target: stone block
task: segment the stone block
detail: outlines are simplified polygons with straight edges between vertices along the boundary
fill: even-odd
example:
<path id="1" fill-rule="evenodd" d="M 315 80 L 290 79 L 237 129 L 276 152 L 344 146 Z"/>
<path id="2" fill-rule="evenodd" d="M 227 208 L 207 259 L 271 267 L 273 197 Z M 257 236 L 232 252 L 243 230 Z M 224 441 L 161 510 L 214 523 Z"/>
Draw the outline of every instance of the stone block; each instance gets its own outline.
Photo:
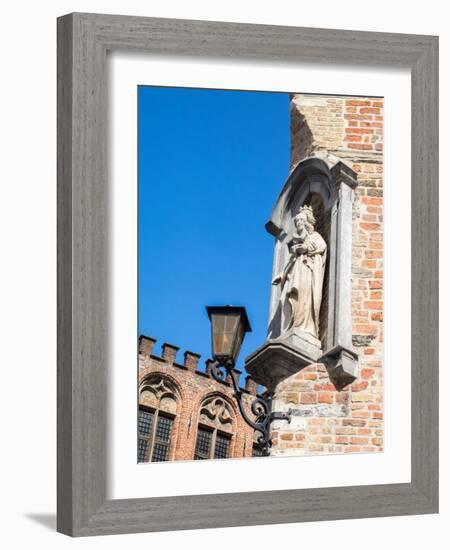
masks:
<path id="1" fill-rule="evenodd" d="M 357 377 L 358 363 L 358 355 L 354 352 L 342 346 L 337 346 L 327 351 L 320 359 L 320 362 L 326 365 L 330 379 L 337 388 L 341 389 L 354 381 Z"/>
<path id="2" fill-rule="evenodd" d="M 261 384 L 273 392 L 280 381 L 298 372 L 305 367 L 316 362 L 320 354 L 320 348 L 314 345 L 310 342 L 302 341 L 297 336 L 296 345 L 292 345 L 292 340 L 280 339 L 270 339 L 249 356 L 245 359 L 245 367 L 247 371 L 257 383 Z"/>

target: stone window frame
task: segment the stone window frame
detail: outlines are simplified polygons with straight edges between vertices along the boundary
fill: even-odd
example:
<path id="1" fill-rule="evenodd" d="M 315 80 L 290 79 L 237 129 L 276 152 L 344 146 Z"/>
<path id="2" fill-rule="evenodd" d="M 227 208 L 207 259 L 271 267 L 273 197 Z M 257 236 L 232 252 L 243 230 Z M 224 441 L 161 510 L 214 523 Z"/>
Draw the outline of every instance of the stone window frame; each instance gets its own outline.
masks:
<path id="1" fill-rule="evenodd" d="M 138 412 L 141 408 L 145 410 L 158 413 L 153 420 L 152 431 L 152 435 L 156 430 L 158 414 L 171 419 L 173 421 L 168 450 L 168 457 L 167 461 L 174 461 L 178 444 L 178 440 L 180 436 L 180 428 L 179 426 L 184 397 L 179 382 L 174 377 L 167 373 L 159 371 L 151 371 L 142 376 L 139 385 L 139 389 Z M 141 402 L 141 391 L 151 384 L 152 379 L 156 379 L 160 378 L 168 382 L 171 387 L 170 395 L 166 392 L 162 393 L 158 398 L 158 406 L 148 404 Z M 172 412 L 161 409 L 159 406 L 161 399 L 169 396 L 175 401 L 176 407 L 176 411 Z M 148 440 L 152 442 L 146 456 L 152 456 L 154 440 L 151 435 Z M 152 462 L 148 459 L 144 462 L 139 462 L 142 464 Z"/>
<path id="2" fill-rule="evenodd" d="M 156 438 L 156 432 L 160 416 L 170 419 L 172 422 L 171 432 L 167 446 L 167 461 L 173 460 L 171 457 L 173 445 L 174 445 L 175 423 L 178 415 L 159 410 L 158 408 L 151 407 L 141 404 L 140 403 L 138 409 L 144 411 L 153 413 L 152 425 L 150 433 L 148 437 L 148 447 L 145 460 L 139 463 L 141 464 L 153 462 L 153 455 Z"/>
<path id="3" fill-rule="evenodd" d="M 204 429 L 213 433 L 213 439 L 212 441 L 208 459 L 215 459 L 214 456 L 217 433 L 229 439 L 229 447 L 228 458 L 233 458 L 235 449 L 236 437 L 238 429 L 238 412 L 235 404 L 229 396 L 219 391 L 211 391 L 201 396 L 196 407 L 197 412 L 197 416 L 195 436 L 195 443 L 193 453 L 193 459 L 195 460 L 197 442 L 199 429 Z M 220 428 L 220 424 L 218 421 L 210 419 L 206 420 L 202 419 L 202 409 L 203 405 L 213 398 L 218 398 L 223 400 L 228 406 L 230 414 L 230 421 L 231 427 L 230 431 Z"/>
<path id="4" fill-rule="evenodd" d="M 233 458 L 232 453 L 233 444 L 235 437 L 235 432 L 226 432 L 216 427 L 211 426 L 204 423 L 198 423 L 197 427 L 195 443 L 193 460 L 199 460 L 204 459 L 215 460 L 220 458 L 215 457 L 215 453 L 217 440 L 217 435 L 219 434 L 225 438 L 229 440 L 228 455 L 225 459 Z M 210 447 L 209 452 L 209 456 L 197 458 L 197 442 L 199 434 L 200 429 L 207 431 L 211 433 Z"/>

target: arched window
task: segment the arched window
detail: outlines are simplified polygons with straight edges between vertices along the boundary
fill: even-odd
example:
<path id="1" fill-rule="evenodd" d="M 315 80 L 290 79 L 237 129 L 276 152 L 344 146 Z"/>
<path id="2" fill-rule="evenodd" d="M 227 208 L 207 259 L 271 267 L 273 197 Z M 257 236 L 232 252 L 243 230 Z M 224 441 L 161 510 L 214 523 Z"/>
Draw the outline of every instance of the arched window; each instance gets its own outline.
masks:
<path id="1" fill-rule="evenodd" d="M 163 375 L 157 374 L 152 374 L 144 380 L 140 387 L 138 421 L 138 462 L 155 462 L 166 461 L 170 459 L 170 448 L 177 408 L 177 392 L 173 383 Z"/>
<path id="2" fill-rule="evenodd" d="M 200 408 L 200 414 L 195 451 L 194 460 L 209 459 L 221 459 L 230 457 L 231 442 L 233 434 L 233 411 L 229 403 L 219 395 L 213 395 L 203 401 Z"/>

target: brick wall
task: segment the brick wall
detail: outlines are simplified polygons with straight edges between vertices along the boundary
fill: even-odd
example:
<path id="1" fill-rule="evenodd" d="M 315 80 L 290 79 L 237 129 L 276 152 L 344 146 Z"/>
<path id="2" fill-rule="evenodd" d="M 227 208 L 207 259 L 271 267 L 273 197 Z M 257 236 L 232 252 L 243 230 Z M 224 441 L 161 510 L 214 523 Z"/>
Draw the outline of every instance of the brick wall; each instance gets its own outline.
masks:
<path id="1" fill-rule="evenodd" d="M 361 161 L 382 165 L 383 133 L 383 100 L 378 98 L 360 98 L 296 94 L 291 97 L 291 170 L 303 159 L 313 155 L 319 156 L 326 155 L 331 158 L 335 155 L 344 161 L 348 159 L 350 166 Z"/>
<path id="2" fill-rule="evenodd" d="M 199 423 L 216 427 L 214 423 L 210 423 L 208 418 L 201 420 L 200 415 L 201 406 L 210 396 L 216 396 L 226 401 L 231 412 L 231 421 L 221 427 L 222 431 L 231 435 L 230 448 L 230 458 L 252 457 L 254 431 L 243 421 L 237 407 L 230 381 L 218 382 L 210 374 L 208 360 L 204 371 L 199 370 L 200 355 L 186 350 L 182 363 L 177 362 L 178 348 L 170 344 L 162 344 L 162 357 L 153 353 L 155 340 L 141 335 L 139 346 L 139 387 L 143 389 L 146 380 L 159 374 L 174 391 L 174 398 L 161 405 L 163 411 L 169 412 L 174 419 L 169 452 L 169 460 L 193 460 Z M 140 391 L 139 396 L 139 405 L 152 409 L 159 407 L 151 392 Z M 257 386 L 253 380 L 249 378 L 243 391 L 247 408 L 256 395 Z"/>
<path id="3" fill-rule="evenodd" d="M 322 96 L 295 94 L 291 100 L 291 170 L 307 156 L 317 156 L 333 164 L 339 160 L 349 165 L 359 176 L 353 208 L 352 277 L 352 338 L 354 349 L 359 354 L 359 375 L 354 383 L 340 391 L 331 382 L 323 364 L 312 365 L 279 384 L 275 406 L 277 410 L 293 409 L 292 423 L 276 422 L 273 426 L 273 455 L 295 455 L 352 452 L 378 452 L 383 450 L 383 370 L 382 366 L 383 324 L 383 100 L 378 98 L 365 98 Z"/>

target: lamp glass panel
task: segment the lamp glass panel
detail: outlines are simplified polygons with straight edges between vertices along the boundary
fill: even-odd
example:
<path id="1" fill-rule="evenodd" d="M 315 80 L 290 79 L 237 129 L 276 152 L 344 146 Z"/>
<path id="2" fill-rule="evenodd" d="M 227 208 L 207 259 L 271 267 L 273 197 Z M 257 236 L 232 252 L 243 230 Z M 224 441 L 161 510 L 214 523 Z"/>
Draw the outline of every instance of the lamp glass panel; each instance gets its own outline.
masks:
<path id="1" fill-rule="evenodd" d="M 236 313 L 215 313 L 211 315 L 212 321 L 213 353 L 213 355 L 221 357 L 232 357 L 235 350 L 235 341 L 239 326 L 240 314 Z"/>
<path id="2" fill-rule="evenodd" d="M 244 329 L 244 324 L 241 316 L 239 316 L 237 329 L 236 330 L 233 348 L 232 353 L 232 357 L 234 361 L 236 361 L 239 354 L 244 337 L 245 332 Z"/>

